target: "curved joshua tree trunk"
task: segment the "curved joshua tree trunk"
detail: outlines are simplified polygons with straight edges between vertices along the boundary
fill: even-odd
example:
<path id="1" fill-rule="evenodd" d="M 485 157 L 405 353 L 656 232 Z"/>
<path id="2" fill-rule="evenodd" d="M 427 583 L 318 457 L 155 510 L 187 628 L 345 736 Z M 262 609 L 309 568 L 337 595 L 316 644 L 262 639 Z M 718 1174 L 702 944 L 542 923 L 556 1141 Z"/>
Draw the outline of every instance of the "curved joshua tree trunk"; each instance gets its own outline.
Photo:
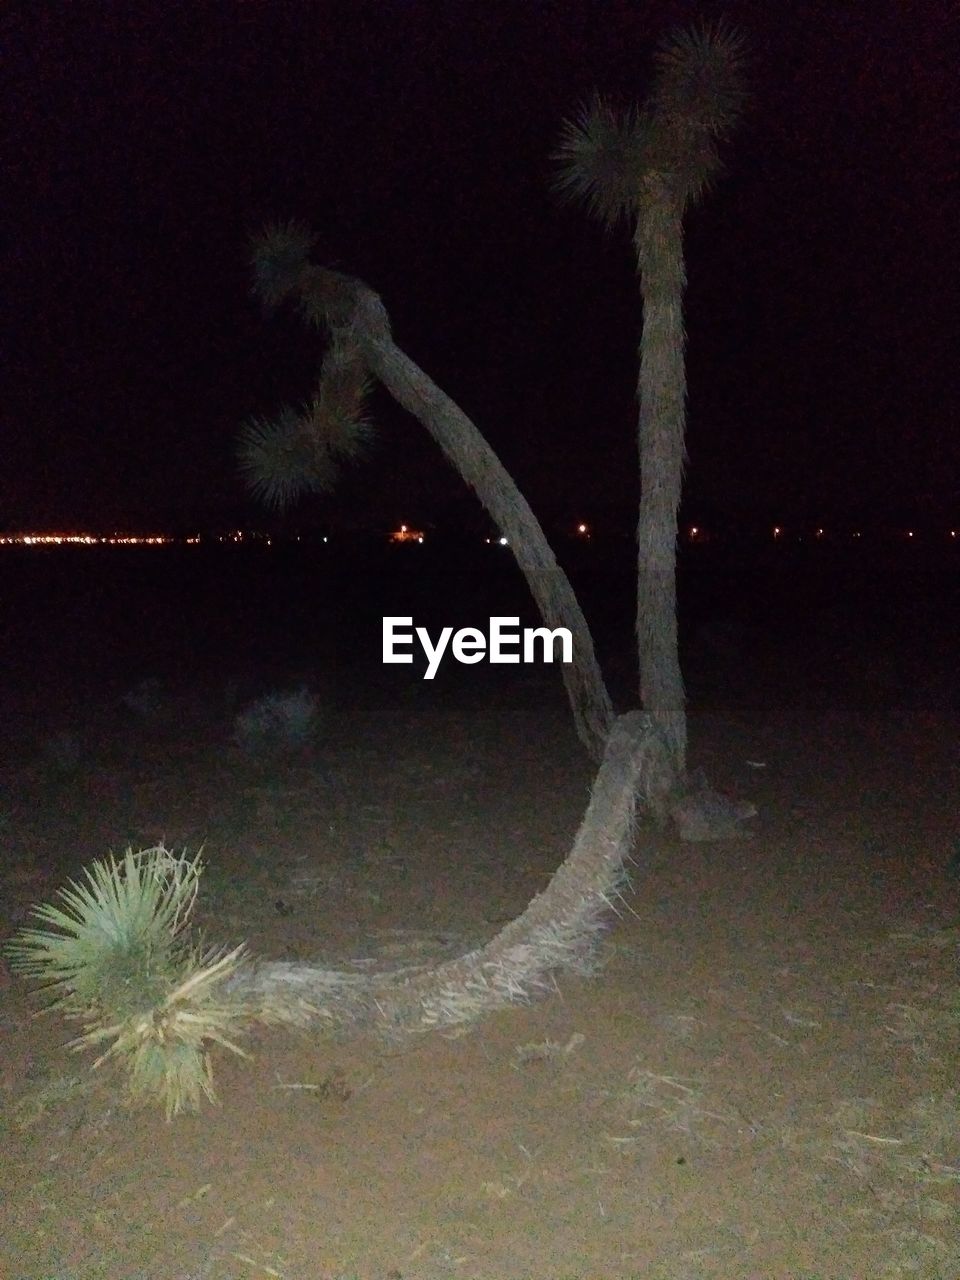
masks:
<path id="1" fill-rule="evenodd" d="M 331 339 L 315 406 L 342 405 L 351 416 L 362 399 L 364 376 L 371 373 L 426 428 L 505 534 L 547 626 L 571 630 L 575 662 L 562 668 L 579 736 L 601 765 L 574 848 L 541 895 L 484 947 L 434 967 L 369 975 L 325 970 L 308 964 L 265 963 L 244 971 L 231 984 L 233 994 L 259 1019 L 322 1026 L 374 1024 L 385 1030 L 414 1030 L 471 1021 L 491 1009 L 528 998 L 551 985 L 557 969 L 589 970 L 596 939 L 610 906 L 622 889 L 638 796 L 656 794 L 664 766 L 663 742 L 644 713 L 634 712 L 616 721 L 580 606 L 527 502 L 472 422 L 393 341 L 386 310 L 376 293 L 354 278 L 309 264 L 302 256 L 305 238 L 296 230 L 277 237 L 278 252 L 264 254 L 261 294 L 272 303 L 294 294 L 310 317 L 328 330 Z M 280 446 L 280 475 L 300 477 L 313 437 L 310 423 L 297 423 L 293 432 L 257 431 L 255 441 Z M 292 464 L 283 454 L 292 445 Z"/>
<path id="2" fill-rule="evenodd" d="M 329 328 L 341 370 L 352 359 L 363 365 L 405 409 L 420 421 L 481 502 L 508 541 L 547 627 L 571 630 L 574 661 L 561 667 L 579 738 L 596 761 L 601 759 L 613 719 L 612 705 L 596 657 L 592 637 L 578 601 L 531 508 L 492 449 L 466 414 L 396 345 L 391 334 L 388 315 L 379 296 L 362 282 L 337 272 L 311 265 L 305 266 L 297 286 L 306 308 Z"/>
<path id="3" fill-rule="evenodd" d="M 686 384 L 683 297 L 686 282 L 682 242 L 682 205 L 669 181 L 657 175 L 647 179 L 647 197 L 637 221 L 634 237 L 641 284 L 643 317 L 638 384 L 641 491 L 638 522 L 638 602 L 636 622 L 642 701 L 663 734 L 676 785 L 685 778 L 687 738 L 684 686 L 679 663 L 676 584 L 678 511 L 681 497 L 685 451 Z"/>
<path id="4" fill-rule="evenodd" d="M 264 963 L 237 977 L 231 992 L 247 1004 L 252 1014 L 270 1021 L 296 1022 L 309 1026 L 372 1026 L 387 1032 L 423 1030 L 473 1021 L 492 1009 L 527 1000 L 540 991 L 551 989 L 557 971 L 591 972 L 595 965 L 595 944 L 615 899 L 619 897 L 626 881 L 624 863 L 630 852 L 636 804 L 655 784 L 663 764 L 662 741 L 644 712 L 631 712 L 615 720 L 585 815 L 571 852 L 542 893 L 486 945 L 457 959 L 432 967 L 366 975 L 327 970 L 307 964 Z"/>

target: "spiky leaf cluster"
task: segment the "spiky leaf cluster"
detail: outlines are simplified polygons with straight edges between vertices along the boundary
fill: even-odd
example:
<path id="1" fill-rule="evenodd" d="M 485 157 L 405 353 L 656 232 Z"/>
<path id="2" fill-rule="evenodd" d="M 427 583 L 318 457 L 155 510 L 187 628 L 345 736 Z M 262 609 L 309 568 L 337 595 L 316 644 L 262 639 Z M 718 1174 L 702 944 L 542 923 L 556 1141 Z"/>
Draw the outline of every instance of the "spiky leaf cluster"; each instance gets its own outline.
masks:
<path id="1" fill-rule="evenodd" d="M 256 294 L 270 306 L 296 294 L 305 319 L 328 333 L 330 341 L 314 398 L 299 408 L 285 407 L 274 417 L 253 417 L 242 426 L 237 445 L 239 468 L 248 492 L 262 504 L 282 513 L 305 495 L 330 493 L 338 481 L 342 462 L 359 458 L 372 440 L 373 429 L 365 408 L 371 385 L 352 323 L 357 284 L 339 273 L 313 266 L 308 259 L 315 240 L 309 231 L 296 221 L 269 226 L 252 242 Z"/>
<path id="2" fill-rule="evenodd" d="M 585 201 L 593 214 L 608 228 L 639 215 L 649 199 L 669 188 L 682 206 L 699 198 L 721 167 L 717 142 L 729 133 L 744 103 L 743 44 L 740 36 L 720 23 L 682 30 L 667 37 L 657 51 L 654 84 L 645 106 L 620 110 L 596 93 L 575 119 L 564 124 L 555 157 L 559 166 L 554 186 L 563 198 Z"/>
<path id="3" fill-rule="evenodd" d="M 331 492 L 338 480 L 342 463 L 360 458 L 371 442 L 375 431 L 365 409 L 372 385 L 357 347 L 345 331 L 335 331 L 324 359 L 317 391 L 312 399 L 298 410 L 286 406 L 275 419 L 255 418 L 244 424 L 238 442 L 238 458 L 242 476 L 250 494 L 264 505 L 283 512 L 305 495 Z"/>
<path id="4" fill-rule="evenodd" d="M 241 427 L 237 447 L 238 461 L 242 479 L 252 497 L 265 506 L 282 513 L 308 494 L 330 492 L 335 486 L 339 469 L 333 456 L 319 443 L 315 429 L 315 417 L 310 408 L 299 410 L 286 405 L 275 418 L 259 417 L 251 418 Z"/>
<path id="5" fill-rule="evenodd" d="M 295 220 L 269 225 L 251 239 L 251 249 L 255 295 L 268 307 L 276 306 L 294 293 L 301 283 L 315 239 L 307 227 Z"/>
<path id="6" fill-rule="evenodd" d="M 191 941 L 189 927 L 202 867 L 200 857 L 176 856 L 162 845 L 98 861 L 58 893 L 62 905 L 43 904 L 32 913 L 46 927 L 23 929 L 7 948 L 14 969 L 39 982 L 50 1006 L 84 1027 L 73 1048 L 112 1042 L 94 1066 L 114 1058 L 126 1068 L 129 1091 L 135 1098 L 160 1101 L 169 1117 L 186 1108 L 196 1108 L 202 1094 L 214 1099 L 208 1043 L 215 1042 L 242 1054 L 233 1038 L 249 1019 L 249 1010 L 226 994 L 223 986 L 244 964 L 244 946 L 229 951 L 205 949 Z"/>
<path id="7" fill-rule="evenodd" d="M 310 404 L 308 414 L 312 431 L 337 462 L 360 458 L 373 440 L 374 428 L 367 411 L 367 404 L 373 384 L 356 347 L 341 335 L 335 335 L 324 359 L 317 392 Z"/>
<path id="8" fill-rule="evenodd" d="M 242 477 L 250 494 L 264 505 L 283 513 L 303 496 L 332 492 L 340 475 L 341 463 L 361 456 L 373 438 L 373 428 L 364 408 L 370 382 L 353 368 L 334 368 L 322 378 L 315 397 L 299 410 L 286 406 L 275 419 L 253 418 L 242 427 L 238 443 L 238 458 Z"/>
<path id="9" fill-rule="evenodd" d="M 559 166 L 555 182 L 556 189 L 563 198 L 585 201 L 596 218 L 607 227 L 613 227 L 622 219 L 628 220 L 635 214 L 637 203 L 637 176 L 650 168 L 650 123 L 634 109 L 622 111 L 596 93 L 574 120 L 565 122 L 556 156 Z"/>
<path id="10" fill-rule="evenodd" d="M 660 45 L 655 56 L 656 73 L 651 97 L 655 113 L 662 118 L 680 121 L 685 128 L 696 129 L 717 139 L 726 138 L 742 113 L 746 100 L 746 90 L 744 74 L 745 44 L 742 35 L 721 20 L 714 24 L 704 23 L 670 33 Z"/>
<path id="11" fill-rule="evenodd" d="M 53 1007 L 77 1017 L 106 1001 L 119 1008 L 149 1003 L 175 974 L 182 957 L 179 940 L 195 900 L 201 865 L 199 855 L 194 859 L 178 858 L 161 846 L 136 853 L 128 849 L 122 860 L 96 860 L 79 881 L 72 881 L 57 894 L 64 905 L 42 904 L 32 914 L 48 928 L 22 930 L 8 948 L 14 967 L 26 977 L 42 981 L 46 994 L 54 996 Z"/>
<path id="12" fill-rule="evenodd" d="M 243 945 L 228 951 L 191 951 L 182 968 L 181 979 L 160 1002 L 111 1023 L 104 1015 L 91 1021 L 73 1046 L 79 1048 L 113 1041 L 94 1064 L 95 1068 L 110 1060 L 118 1061 L 126 1072 L 128 1094 L 134 1102 L 160 1103 L 168 1120 L 183 1111 L 197 1111 L 203 1096 L 217 1103 L 209 1045 L 213 1042 L 242 1057 L 248 1056 L 235 1040 L 250 1018 L 245 1004 L 224 994 L 225 982 L 243 967 L 247 950 Z"/>

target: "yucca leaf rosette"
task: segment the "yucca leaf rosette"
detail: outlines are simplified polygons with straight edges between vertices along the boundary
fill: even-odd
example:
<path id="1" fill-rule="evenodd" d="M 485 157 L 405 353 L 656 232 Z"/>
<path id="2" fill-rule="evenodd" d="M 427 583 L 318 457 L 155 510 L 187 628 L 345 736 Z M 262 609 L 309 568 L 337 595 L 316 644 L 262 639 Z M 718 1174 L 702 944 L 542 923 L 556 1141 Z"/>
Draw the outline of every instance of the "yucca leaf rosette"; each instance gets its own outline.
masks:
<path id="1" fill-rule="evenodd" d="M 96 861 L 58 893 L 59 903 L 39 905 L 32 913 L 43 927 L 22 929 L 7 948 L 13 968 L 25 977 L 39 982 L 49 1008 L 82 1025 L 82 1032 L 70 1045 L 76 1049 L 109 1044 L 93 1066 L 113 1059 L 125 1069 L 131 1099 L 162 1102 L 168 1119 L 184 1110 L 197 1110 L 202 1094 L 216 1102 L 209 1048 L 215 1043 L 243 1056 L 236 1039 L 250 1019 L 249 1009 L 230 995 L 227 982 L 245 963 L 245 945 L 229 949 L 206 948 L 192 939 L 190 925 L 202 868 L 201 856 L 177 856 L 161 845 Z"/>

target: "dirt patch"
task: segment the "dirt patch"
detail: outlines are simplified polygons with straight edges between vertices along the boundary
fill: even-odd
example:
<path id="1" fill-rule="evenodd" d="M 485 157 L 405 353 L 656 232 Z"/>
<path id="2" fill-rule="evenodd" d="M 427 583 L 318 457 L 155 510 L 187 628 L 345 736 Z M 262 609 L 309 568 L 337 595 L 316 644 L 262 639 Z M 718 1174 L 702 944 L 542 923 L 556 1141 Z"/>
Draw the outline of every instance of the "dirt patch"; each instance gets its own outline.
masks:
<path id="1" fill-rule="evenodd" d="M 957 1137 L 958 881 L 951 877 L 960 772 L 948 720 L 876 717 L 862 707 L 787 706 L 760 697 L 692 708 L 693 757 L 714 784 L 754 801 L 761 811 L 752 840 L 699 846 L 642 829 L 636 844 L 633 893 L 603 942 L 604 969 L 594 980 L 562 979 L 553 998 L 493 1015 L 466 1034 L 413 1037 L 402 1045 L 258 1032 L 252 1062 L 216 1057 L 221 1106 L 165 1124 L 161 1113 L 124 1111 L 114 1082 L 62 1047 L 69 1034 L 55 1019 L 33 1019 L 27 989 L 4 972 L 0 1048 L 4 1140 L 1 1274 L 14 1280 L 227 1280 L 272 1276 L 287 1280 L 614 1277 L 678 1280 L 916 1276 L 952 1280 L 960 1273 L 960 1149 Z M 4 934 L 25 923 L 27 908 L 104 850 L 157 842 L 206 848 L 200 915 L 208 933 L 277 959 L 314 958 L 351 969 L 445 958 L 477 944 L 522 909 L 567 854 L 593 779 L 556 690 L 470 674 L 462 689 L 371 692 L 360 704 L 329 692 L 319 740 L 285 759 L 256 759 L 230 743 L 230 711 L 215 689 L 174 690 L 142 712 L 100 700 L 46 723 L 38 713 L 5 758 L 2 779 Z"/>

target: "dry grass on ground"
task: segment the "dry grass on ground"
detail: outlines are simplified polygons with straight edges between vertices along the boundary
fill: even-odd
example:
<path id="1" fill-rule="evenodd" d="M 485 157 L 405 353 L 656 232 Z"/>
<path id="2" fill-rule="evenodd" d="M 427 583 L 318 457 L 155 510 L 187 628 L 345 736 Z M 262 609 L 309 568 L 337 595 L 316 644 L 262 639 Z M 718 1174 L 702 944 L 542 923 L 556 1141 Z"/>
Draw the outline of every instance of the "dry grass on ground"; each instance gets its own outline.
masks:
<path id="1" fill-rule="evenodd" d="M 691 847 L 645 830 L 637 842 L 633 897 L 604 942 L 605 968 L 596 980 L 564 980 L 552 1000 L 499 1013 L 462 1036 L 425 1035 L 401 1045 L 257 1033 L 252 1063 L 216 1056 L 221 1106 L 165 1125 L 162 1114 L 119 1110 L 110 1077 L 63 1051 L 64 1026 L 31 1017 L 27 990 L 5 973 L 0 1036 L 3 1140 L 0 1274 L 13 1280 L 254 1280 L 398 1280 L 642 1277 L 646 1280 L 956 1279 L 960 1272 L 960 1148 L 958 1136 L 958 882 L 949 875 L 960 770 L 947 723 L 931 715 L 891 723 L 862 709 L 801 710 L 759 699 L 693 709 L 693 754 L 715 783 L 756 800 L 761 814 L 751 841 Z M 275 958 L 319 958 L 355 970 L 451 956 L 489 935 L 524 906 L 566 853 L 585 806 L 591 772 L 556 701 L 494 687 L 481 698 L 425 697 L 330 711 L 317 743 L 286 760 L 259 760 L 229 744 L 228 723 L 196 692 L 164 718 L 156 708 L 79 710 L 69 729 L 14 744 L 2 775 L 4 934 L 93 856 L 131 844 L 205 845 L 208 866 L 198 912 L 213 935 Z"/>

